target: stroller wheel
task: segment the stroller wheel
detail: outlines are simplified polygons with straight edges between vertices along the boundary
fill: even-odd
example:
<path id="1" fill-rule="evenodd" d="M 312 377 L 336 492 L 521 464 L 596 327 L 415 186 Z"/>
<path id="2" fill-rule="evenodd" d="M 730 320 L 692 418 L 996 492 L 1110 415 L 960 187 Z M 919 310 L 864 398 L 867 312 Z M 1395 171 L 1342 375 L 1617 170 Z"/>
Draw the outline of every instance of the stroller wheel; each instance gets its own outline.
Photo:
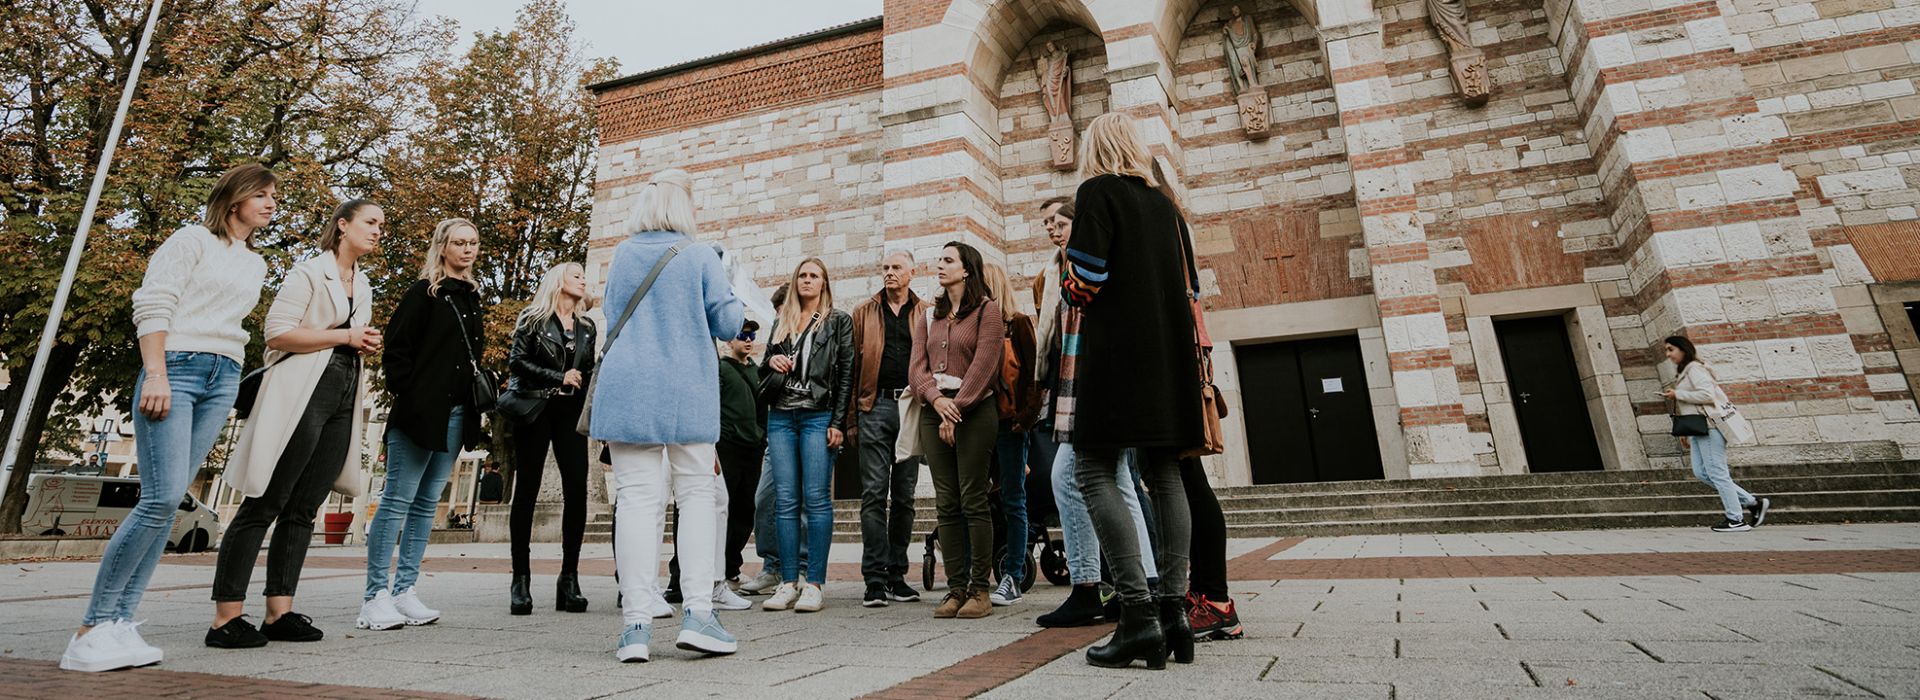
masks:
<path id="1" fill-rule="evenodd" d="M 1071 578 L 1062 540 L 1049 540 L 1042 550 L 1040 558 L 1040 569 L 1048 581 L 1054 585 L 1063 586 L 1071 584 Z"/>
<path id="2" fill-rule="evenodd" d="M 1023 574 L 1020 583 L 1022 593 L 1028 592 L 1035 585 L 1038 575 L 1038 568 L 1036 560 L 1032 553 L 1030 546 L 1024 553 L 1025 559 Z"/>
<path id="3" fill-rule="evenodd" d="M 924 543 L 924 551 L 922 571 L 923 579 L 923 590 L 930 592 L 936 589 L 936 582 L 939 565 L 937 554 L 938 549 L 937 544 L 936 533 L 929 532 L 925 538 Z"/>

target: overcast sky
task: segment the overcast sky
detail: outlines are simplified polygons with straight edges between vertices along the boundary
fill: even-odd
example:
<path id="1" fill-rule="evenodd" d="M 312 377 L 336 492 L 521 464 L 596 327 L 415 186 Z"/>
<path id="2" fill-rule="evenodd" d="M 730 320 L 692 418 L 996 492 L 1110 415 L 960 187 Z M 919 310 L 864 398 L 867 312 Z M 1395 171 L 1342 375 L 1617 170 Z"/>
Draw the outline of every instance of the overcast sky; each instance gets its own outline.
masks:
<path id="1" fill-rule="evenodd" d="M 879 15 L 883 0 L 565 0 L 576 26 L 576 36 L 586 44 L 589 55 L 617 58 L 623 76 Z M 420 15 L 448 17 L 460 23 L 461 50 L 471 43 L 473 32 L 511 28 L 522 0 L 417 0 Z"/>

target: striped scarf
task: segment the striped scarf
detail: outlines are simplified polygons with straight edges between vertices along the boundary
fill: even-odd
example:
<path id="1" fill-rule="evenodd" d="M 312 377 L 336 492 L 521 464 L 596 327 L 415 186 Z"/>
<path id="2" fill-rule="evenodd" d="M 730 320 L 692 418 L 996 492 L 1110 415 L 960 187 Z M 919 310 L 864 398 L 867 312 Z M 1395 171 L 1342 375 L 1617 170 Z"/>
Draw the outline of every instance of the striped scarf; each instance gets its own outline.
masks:
<path id="1" fill-rule="evenodd" d="M 1081 352 L 1081 325 L 1083 312 L 1081 308 L 1063 304 L 1060 308 L 1061 353 L 1056 378 L 1054 425 L 1055 441 L 1070 444 L 1075 420 L 1075 376 L 1077 372 L 1077 360 Z"/>

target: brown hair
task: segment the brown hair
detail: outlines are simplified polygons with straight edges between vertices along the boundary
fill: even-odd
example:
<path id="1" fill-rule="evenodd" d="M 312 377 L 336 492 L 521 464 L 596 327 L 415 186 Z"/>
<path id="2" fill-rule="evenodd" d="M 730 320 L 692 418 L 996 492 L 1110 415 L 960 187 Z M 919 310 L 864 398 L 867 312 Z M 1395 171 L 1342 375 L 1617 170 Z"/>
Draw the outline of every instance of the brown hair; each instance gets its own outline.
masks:
<path id="1" fill-rule="evenodd" d="M 976 248 L 959 241 L 950 241 L 943 248 L 953 248 L 967 275 L 962 288 L 961 298 L 955 301 L 943 287 L 935 302 L 935 313 L 937 318 L 962 318 L 974 311 L 992 296 L 984 275 L 985 266 L 981 255 Z"/>
<path id="2" fill-rule="evenodd" d="M 1056 204 L 1060 205 L 1059 210 L 1055 213 L 1069 220 L 1073 220 L 1075 217 L 1073 198 L 1069 196 L 1058 196 L 1049 199 L 1042 203 L 1040 207 L 1040 211 L 1045 211 L 1047 208 Z"/>
<path id="3" fill-rule="evenodd" d="M 350 221 L 364 208 L 370 206 L 379 206 L 375 201 L 363 198 L 355 198 L 341 203 L 334 211 L 326 225 L 319 239 L 318 245 L 320 249 L 329 251 L 337 252 L 341 239 L 340 221 Z"/>
<path id="4" fill-rule="evenodd" d="M 257 163 L 246 163 L 227 169 L 212 187 L 203 217 L 203 225 L 216 236 L 230 242 L 233 237 L 227 226 L 227 220 L 240 203 L 266 188 L 277 184 L 278 178 L 272 171 Z M 245 242 L 248 247 L 252 247 L 253 236 L 249 236 Z"/>

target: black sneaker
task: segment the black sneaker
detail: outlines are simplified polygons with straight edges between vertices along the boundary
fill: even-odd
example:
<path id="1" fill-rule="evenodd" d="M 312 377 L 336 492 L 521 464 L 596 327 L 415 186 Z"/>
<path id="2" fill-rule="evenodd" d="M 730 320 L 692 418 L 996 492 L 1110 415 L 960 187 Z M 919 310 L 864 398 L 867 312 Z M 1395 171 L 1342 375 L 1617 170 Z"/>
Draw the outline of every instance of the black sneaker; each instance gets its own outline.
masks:
<path id="1" fill-rule="evenodd" d="M 287 642 L 314 642 L 324 639 L 324 632 L 312 625 L 312 620 L 309 616 L 294 612 L 289 612 L 262 626 L 261 630 L 267 640 Z"/>
<path id="2" fill-rule="evenodd" d="M 889 604 L 887 593 L 883 585 L 870 583 L 866 587 L 862 605 L 869 608 L 884 607 Z"/>
<path id="3" fill-rule="evenodd" d="M 1749 515 L 1748 519 L 1755 528 L 1762 525 L 1770 508 L 1770 499 L 1763 497 L 1757 497 L 1756 503 L 1747 507 Z"/>
<path id="4" fill-rule="evenodd" d="M 1712 527 L 1711 530 L 1722 533 L 1733 533 L 1750 531 L 1753 527 L 1742 521 L 1727 520 L 1723 523 Z"/>
<path id="5" fill-rule="evenodd" d="M 269 642 L 269 638 L 258 630 L 243 615 L 233 619 L 221 627 L 209 629 L 203 641 L 207 647 L 231 649 L 254 648 L 265 646 Z"/>
<path id="6" fill-rule="evenodd" d="M 1104 607 L 1099 586 L 1074 586 L 1068 597 L 1053 611 L 1039 616 L 1035 621 L 1039 626 L 1051 628 L 1060 627 L 1075 627 L 1101 624 L 1104 613 Z"/>
<path id="7" fill-rule="evenodd" d="M 683 601 L 682 592 L 676 587 L 670 587 L 663 592 L 663 597 L 668 604 L 681 604 Z"/>
<path id="8" fill-rule="evenodd" d="M 1111 586 L 1103 582 L 1095 585 L 1098 590 L 1098 601 L 1102 607 L 1105 618 L 1109 621 L 1117 622 L 1121 616 L 1123 608 L 1122 600 L 1115 589 Z"/>
<path id="9" fill-rule="evenodd" d="M 917 602 L 921 600 L 921 596 L 903 580 L 895 580 L 886 586 L 886 595 L 892 602 Z"/>

